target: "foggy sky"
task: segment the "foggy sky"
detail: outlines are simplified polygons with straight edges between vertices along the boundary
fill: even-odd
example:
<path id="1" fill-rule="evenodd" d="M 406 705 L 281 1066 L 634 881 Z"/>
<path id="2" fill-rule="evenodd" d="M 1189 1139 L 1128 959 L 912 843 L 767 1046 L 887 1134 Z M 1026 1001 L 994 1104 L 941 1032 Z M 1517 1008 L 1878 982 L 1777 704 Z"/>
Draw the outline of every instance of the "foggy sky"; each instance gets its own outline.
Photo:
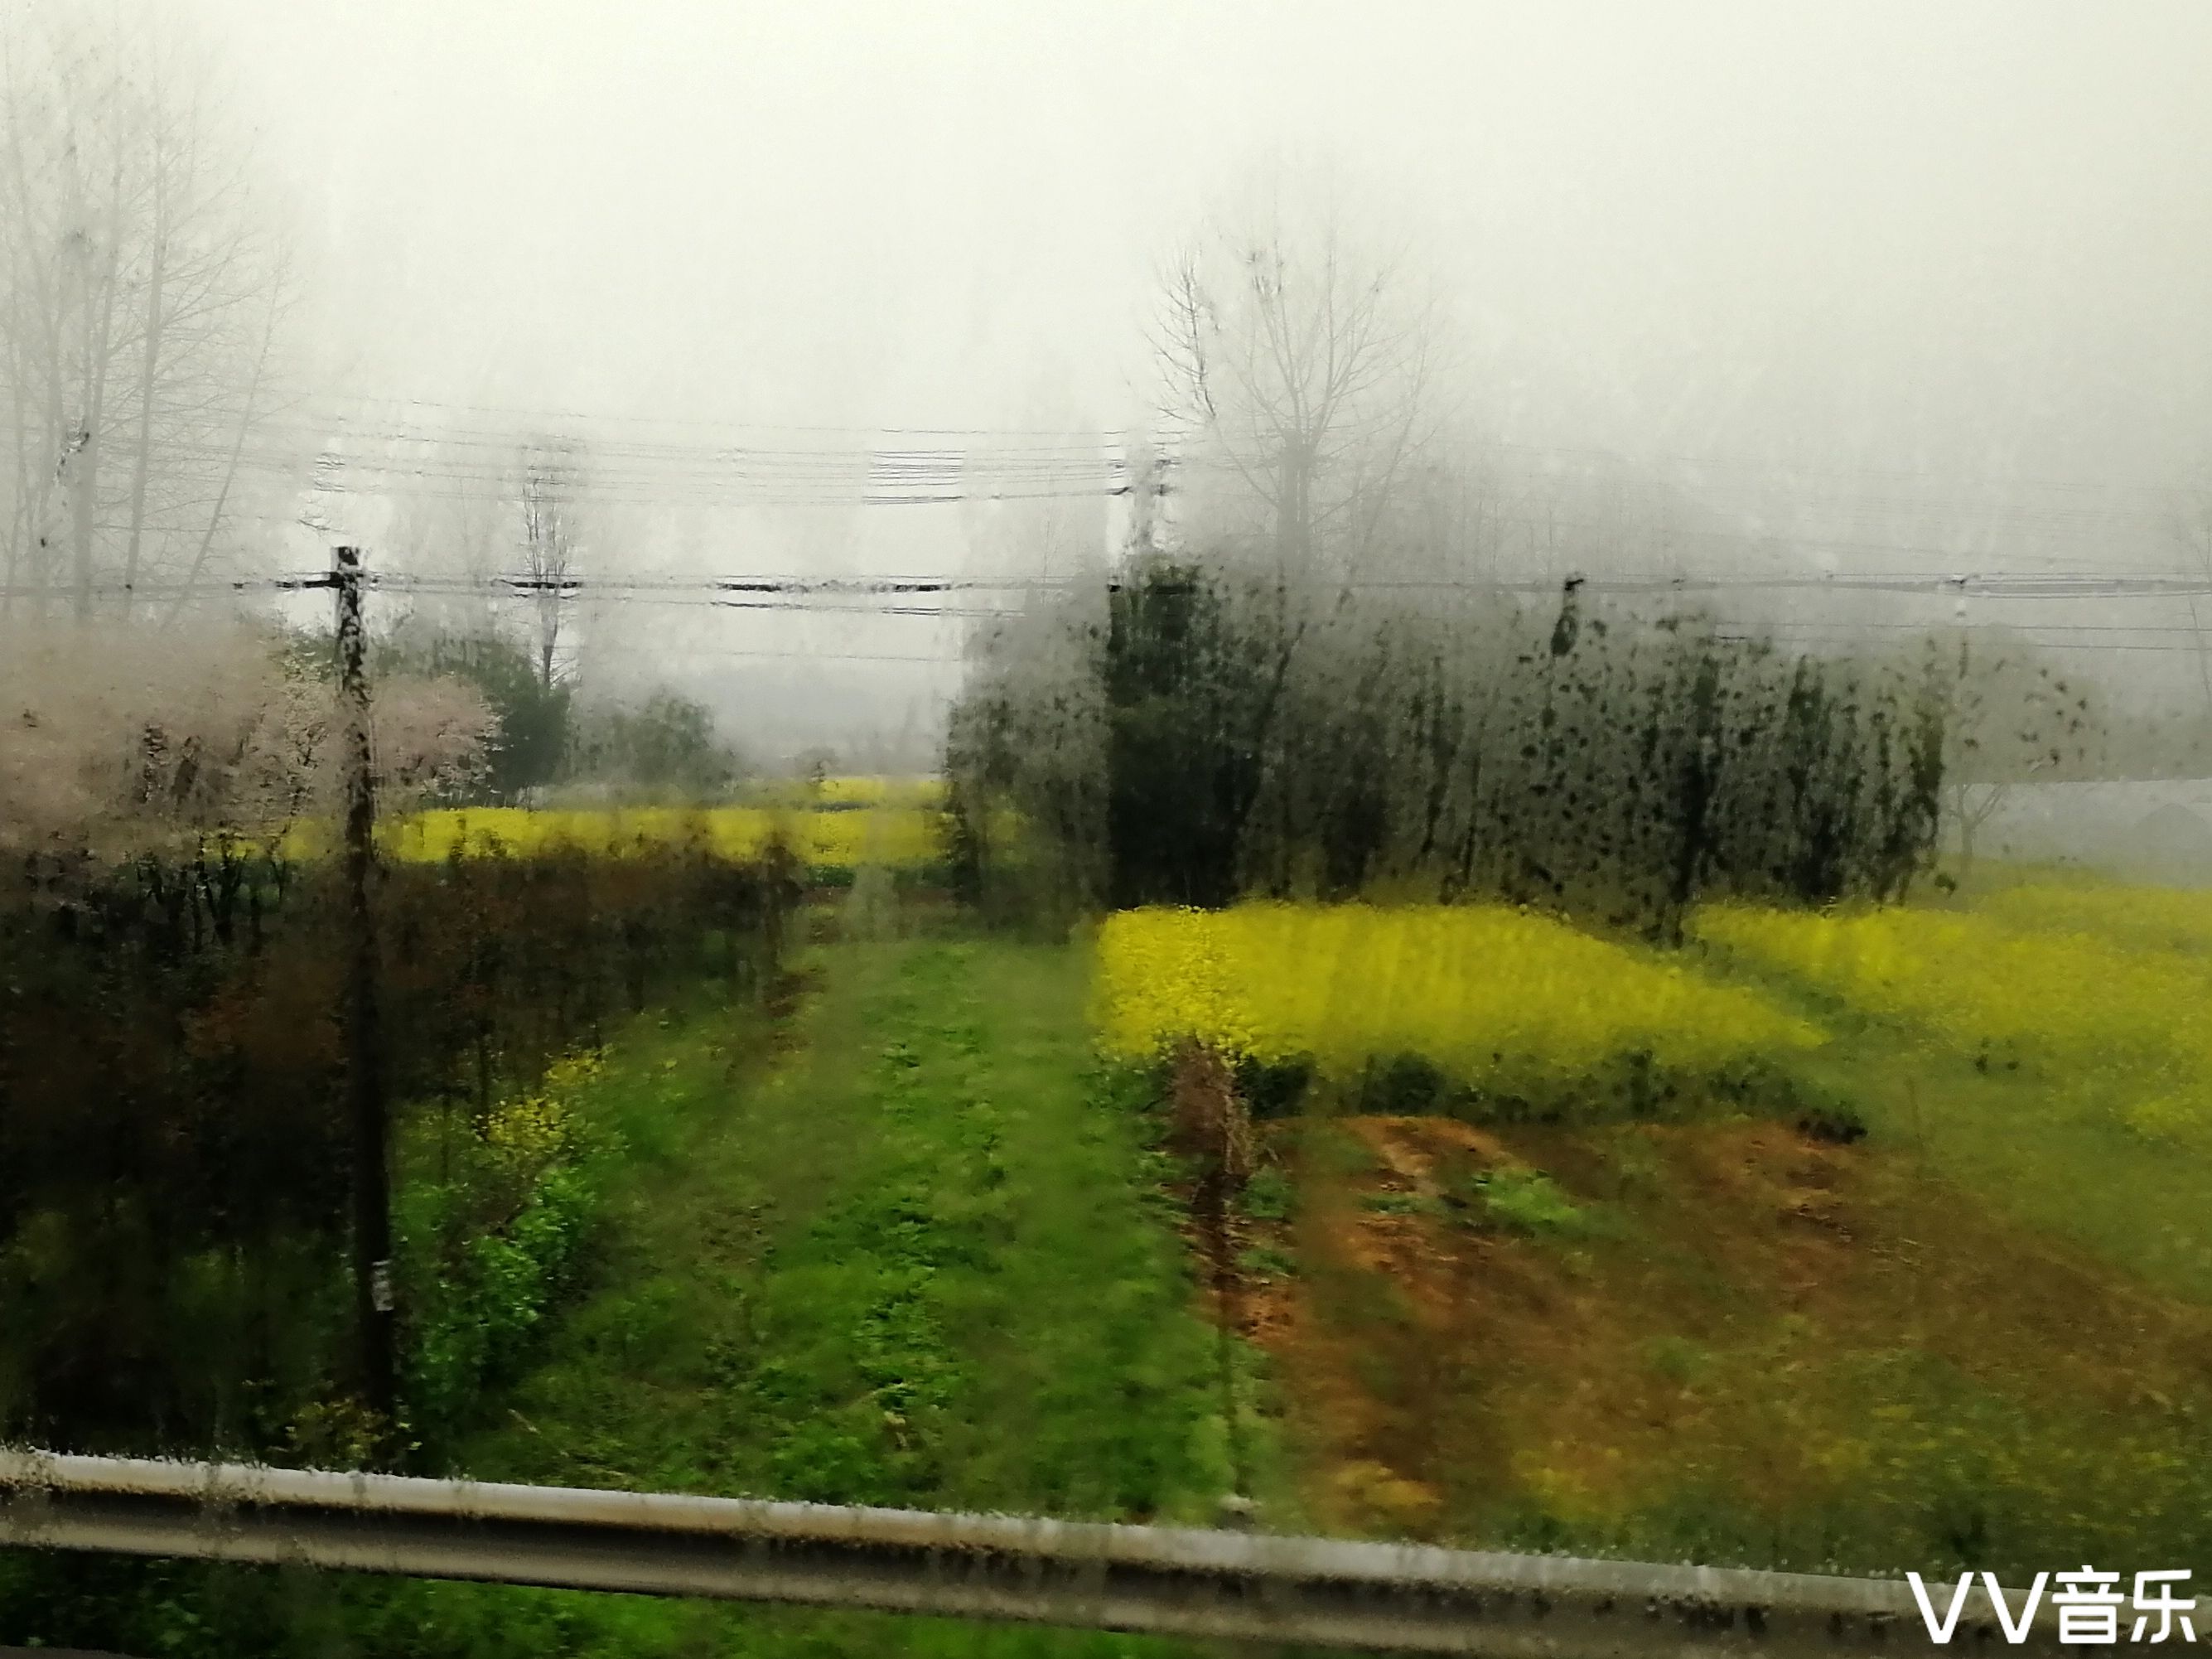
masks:
<path id="1" fill-rule="evenodd" d="M 192 0 L 292 191 L 309 246 L 319 389 L 448 403 L 775 426 L 1111 427 L 1143 420 L 1151 388 L 1140 337 L 1156 262 L 1257 163 L 1284 155 L 1325 161 L 1398 225 L 1450 295 L 1466 340 L 1469 416 L 1509 442 L 1719 462 L 1704 481 L 1759 514 L 1758 466 L 1843 482 L 1844 523 L 1906 473 L 1946 498 L 2011 501 L 2033 523 L 2081 496 L 2212 481 L 2212 8 L 2198 3 L 1669 3 L 746 4 L 717 1 Z M 889 568 L 943 566 L 973 526 L 930 511 L 768 536 L 768 563 Z M 957 633 L 924 623 L 840 635 L 859 651 L 945 651 Z"/>
<path id="2" fill-rule="evenodd" d="M 1474 392 L 1504 426 L 1540 441 L 1741 454 L 1784 447 L 1877 467 L 1959 466 L 2048 477 L 2168 479 L 2205 463 L 2212 347 L 2212 9 L 2196 3 L 1848 5 L 795 4 L 198 0 L 217 38 L 239 43 L 239 78 L 315 234 L 343 380 L 362 389 L 426 398 L 778 422 L 1010 425 L 1042 403 L 1109 425 L 1126 416 L 1149 266 L 1254 160 L 1285 149 L 1326 156 L 1385 192 L 1459 299 L 1487 371 Z"/>

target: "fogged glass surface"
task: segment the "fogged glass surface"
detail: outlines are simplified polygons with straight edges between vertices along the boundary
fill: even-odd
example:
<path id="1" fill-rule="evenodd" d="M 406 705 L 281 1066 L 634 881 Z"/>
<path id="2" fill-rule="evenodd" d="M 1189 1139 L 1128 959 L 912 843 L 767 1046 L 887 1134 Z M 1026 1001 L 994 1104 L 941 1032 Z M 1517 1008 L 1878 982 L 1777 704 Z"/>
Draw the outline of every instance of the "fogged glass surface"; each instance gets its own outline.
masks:
<path id="1" fill-rule="evenodd" d="M 1229 5 L 1099 27 L 1036 12 L 726 18 L 708 6 L 497 20 L 405 4 L 308 18 L 248 0 L 167 9 L 17 6 L 0 33 L 0 1448 L 1195 1528 L 1928 1581 L 1933 1625 L 1962 1575 L 2114 1574 L 2120 1640 L 2212 1547 L 2212 381 L 2203 271 L 2207 20 L 2191 9 L 1608 20 L 1603 43 L 1534 7 L 1285 19 Z M 1185 1651 L 1112 1632 L 646 1597 L 40 1547 L 37 1481 L 0 1479 L 0 1645 L 205 1656 Z"/>

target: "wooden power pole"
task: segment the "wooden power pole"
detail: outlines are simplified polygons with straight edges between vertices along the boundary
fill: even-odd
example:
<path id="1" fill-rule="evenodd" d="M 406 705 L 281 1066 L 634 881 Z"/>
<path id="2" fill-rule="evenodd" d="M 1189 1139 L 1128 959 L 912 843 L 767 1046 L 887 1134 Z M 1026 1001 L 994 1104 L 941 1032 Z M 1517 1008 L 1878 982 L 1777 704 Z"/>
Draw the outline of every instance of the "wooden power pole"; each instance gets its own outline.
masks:
<path id="1" fill-rule="evenodd" d="M 374 793 L 360 549 L 342 545 L 336 550 L 337 637 L 344 729 L 346 787 L 343 849 L 347 911 L 347 1094 L 352 1133 L 354 1217 L 353 1263 L 365 1403 L 389 1425 L 397 1407 L 396 1307 L 392 1278 L 388 1133 L 378 1003 L 378 953 L 371 890 L 374 852 Z"/>

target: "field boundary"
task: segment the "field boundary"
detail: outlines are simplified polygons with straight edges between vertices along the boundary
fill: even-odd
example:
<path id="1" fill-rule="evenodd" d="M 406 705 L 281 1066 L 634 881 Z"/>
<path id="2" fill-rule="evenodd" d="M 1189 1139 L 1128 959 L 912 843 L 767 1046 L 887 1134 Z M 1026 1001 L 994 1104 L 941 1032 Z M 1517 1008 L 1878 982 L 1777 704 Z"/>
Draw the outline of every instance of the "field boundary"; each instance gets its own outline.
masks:
<path id="1" fill-rule="evenodd" d="M 1900 1581 L 1455 1550 L 1423 1546 L 979 1515 L 447 1480 L 244 1465 L 102 1458 L 0 1448 L 0 1546 L 265 1564 L 594 1590 L 839 1606 L 1127 1632 L 1527 1659 L 1768 1653 L 1795 1656 L 1916 1648 L 1923 1641 L 1911 1588 Z M 1977 1650 L 2001 1638 L 1986 1594 L 1978 1588 L 1954 1639 Z M 2045 1651 L 2049 1638 L 2036 1630 L 2022 1646 Z"/>

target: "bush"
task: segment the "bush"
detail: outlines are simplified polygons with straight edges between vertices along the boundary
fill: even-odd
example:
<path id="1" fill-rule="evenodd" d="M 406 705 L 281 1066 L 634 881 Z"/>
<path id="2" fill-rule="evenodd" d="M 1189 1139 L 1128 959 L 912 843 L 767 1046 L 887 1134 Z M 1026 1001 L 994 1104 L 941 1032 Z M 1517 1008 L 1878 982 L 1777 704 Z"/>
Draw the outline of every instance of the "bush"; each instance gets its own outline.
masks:
<path id="1" fill-rule="evenodd" d="M 1240 1200 L 1243 1212 L 1254 1220 L 1280 1221 L 1288 1219 L 1294 1197 L 1292 1185 L 1284 1170 L 1271 1164 L 1260 1170 L 1243 1187 Z"/>
<path id="2" fill-rule="evenodd" d="M 1253 1119 L 1263 1121 L 1293 1115 L 1308 1095 L 1316 1071 L 1312 1056 L 1302 1054 L 1272 1062 L 1248 1054 L 1237 1057 L 1233 1066 L 1237 1085 Z"/>
<path id="3" fill-rule="evenodd" d="M 1354 1090 L 1355 1109 L 1363 1113 L 1386 1115 L 1429 1115 L 1443 1110 L 1452 1091 L 1449 1080 L 1435 1062 L 1416 1053 L 1402 1053 L 1382 1061 L 1370 1061 L 1364 1070 Z"/>
<path id="4" fill-rule="evenodd" d="M 485 1386 L 512 1376 L 528 1354 L 543 1317 L 574 1279 L 602 1205 L 599 1171 L 620 1149 L 612 1135 L 593 1130 L 578 1109 L 576 1093 L 599 1070 L 599 1056 L 588 1054 L 551 1067 L 548 1093 L 505 1103 L 460 1146 L 438 1149 L 449 1178 L 410 1188 L 400 1218 L 398 1260 L 409 1314 L 405 1396 L 413 1429 L 433 1446 L 464 1428 Z"/>
<path id="5" fill-rule="evenodd" d="M 0 874 L 0 1437 L 113 1453 L 289 1451 L 298 1426 L 349 1383 L 355 1346 L 345 1249 L 351 1152 L 345 1103 L 343 889 L 334 861 L 293 862 L 222 840 L 183 857 L 143 856 L 120 866 L 45 854 Z M 514 1138 L 526 1165 L 559 1130 L 551 1121 L 490 1121 L 501 1092 L 533 1089 L 549 1059 L 587 1043 L 673 983 L 720 977 L 736 995 L 765 995 L 779 961 L 792 885 L 787 865 L 731 862 L 672 844 L 611 858 L 550 848 L 532 857 L 392 862 L 376 876 L 383 1068 L 404 1169 L 399 1208 L 420 1181 L 478 1181 L 456 1237 L 498 1236 L 464 1272 L 454 1245 L 440 1266 L 468 1311 L 404 1310 L 449 1347 L 468 1319 L 510 1333 L 556 1259 L 574 1196 L 554 1188 L 527 1204 L 538 1176 L 510 1162 L 452 1171 L 404 1157 L 407 1144 L 453 1121 Z M 433 1371 L 476 1364 L 456 1352 L 430 1362 Z M 325 1424 L 317 1443 L 342 1448 L 348 1436 Z"/>
<path id="6" fill-rule="evenodd" d="M 1478 1176 L 1474 1182 L 1486 1217 L 1513 1231 L 1537 1236 L 1580 1236 L 1594 1231 L 1595 1217 L 1577 1205 L 1542 1171 L 1522 1169 L 1499 1169 Z"/>

